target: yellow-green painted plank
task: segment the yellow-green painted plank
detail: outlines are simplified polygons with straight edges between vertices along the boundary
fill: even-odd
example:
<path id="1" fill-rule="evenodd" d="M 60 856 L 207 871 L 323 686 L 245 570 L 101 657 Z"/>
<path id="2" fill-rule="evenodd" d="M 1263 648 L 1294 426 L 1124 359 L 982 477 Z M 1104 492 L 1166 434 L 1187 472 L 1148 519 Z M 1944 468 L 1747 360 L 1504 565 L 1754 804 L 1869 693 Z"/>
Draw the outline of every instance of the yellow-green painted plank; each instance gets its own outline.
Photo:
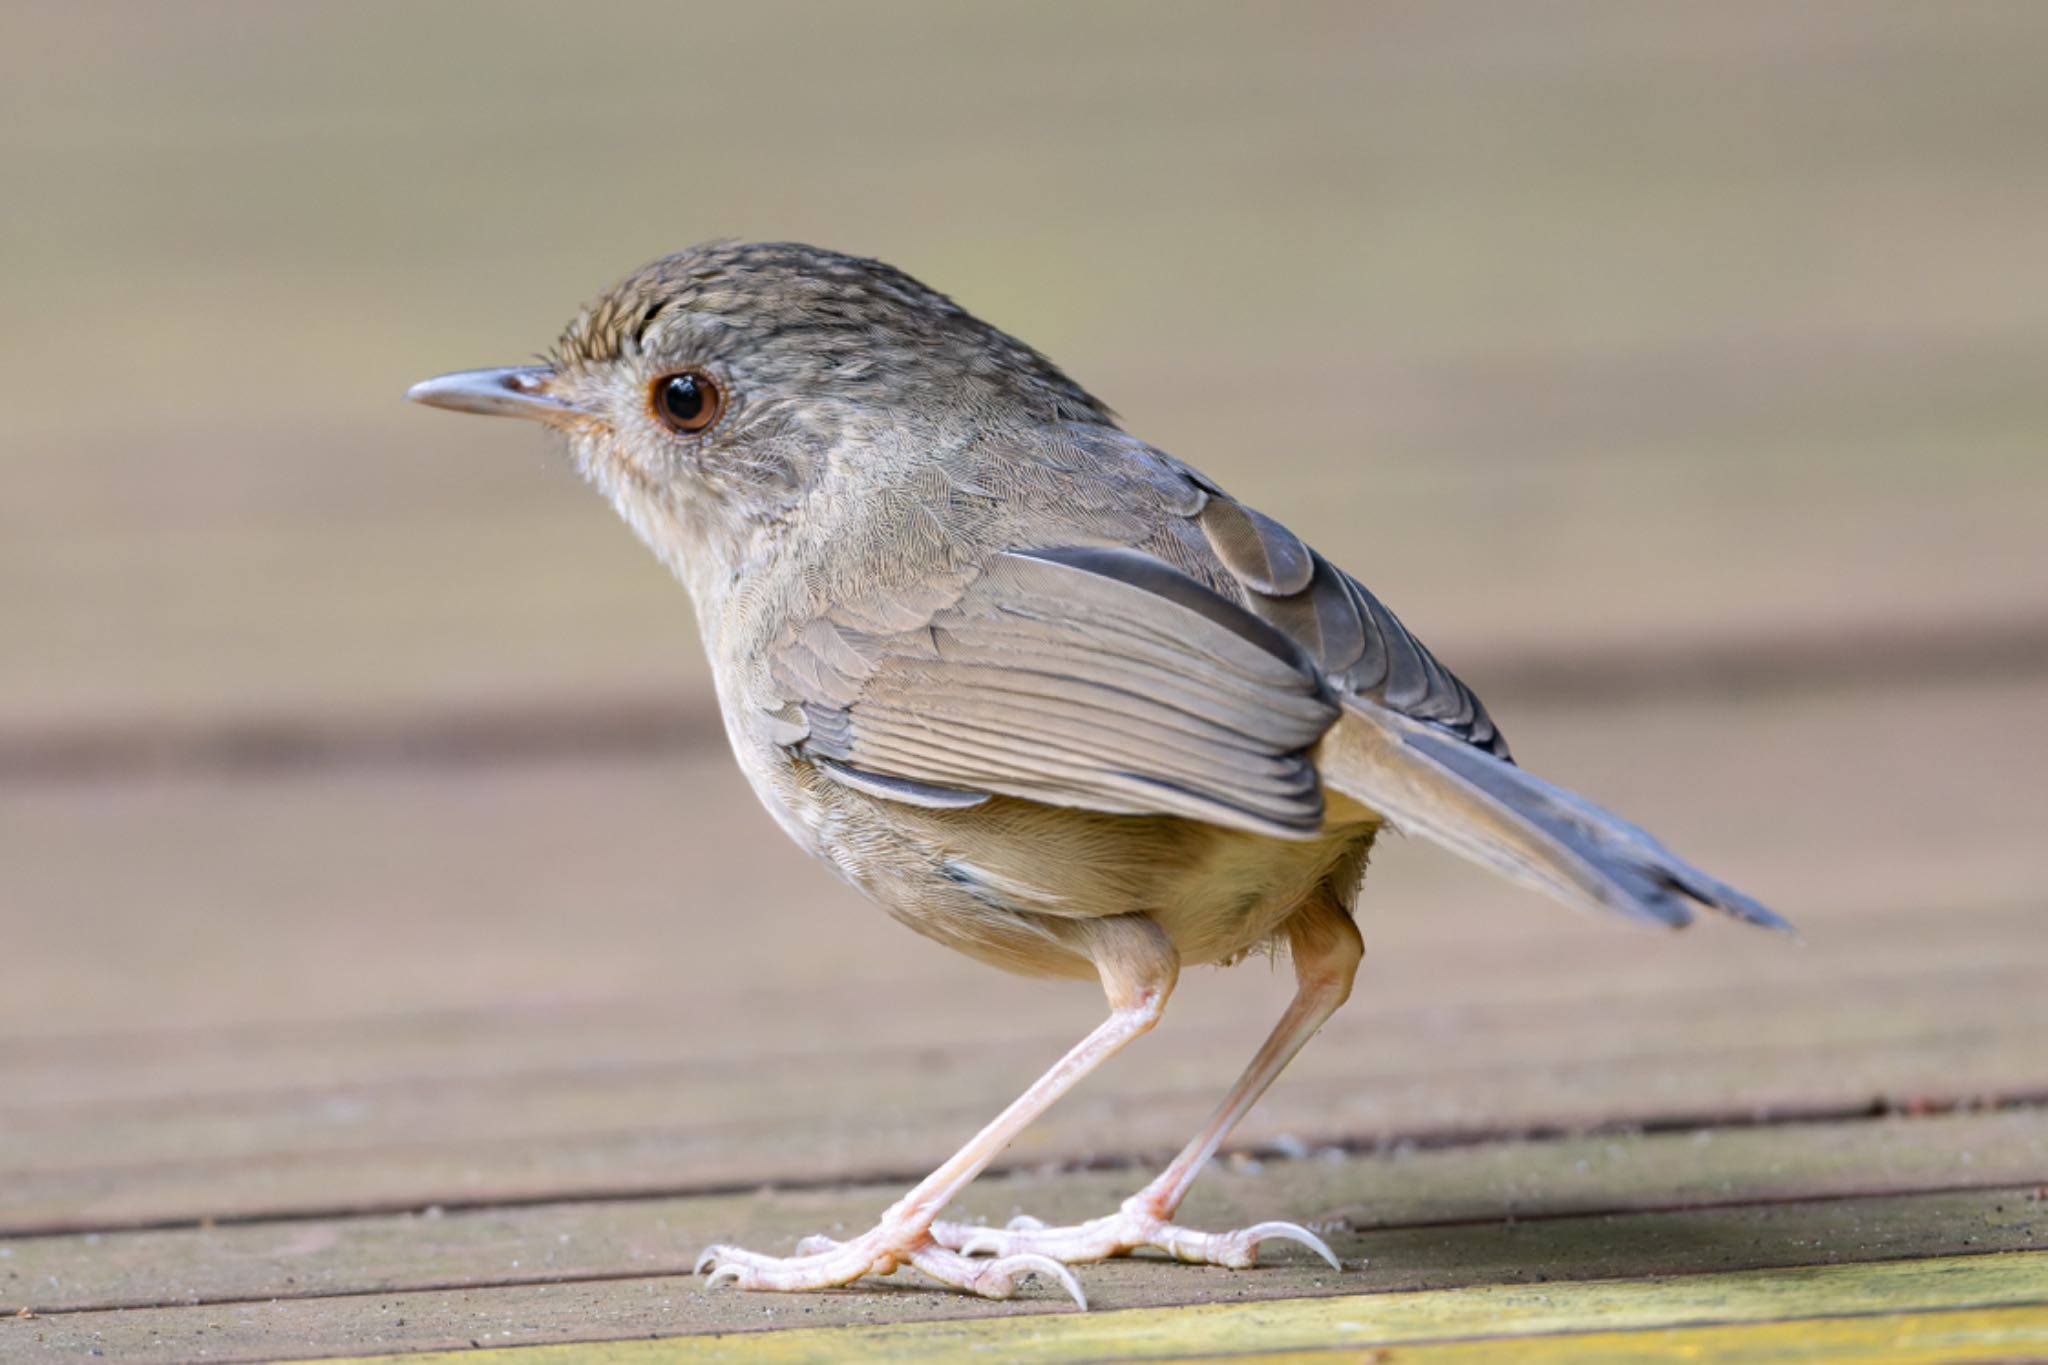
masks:
<path id="1" fill-rule="evenodd" d="M 1662 1278 L 1330 1297 L 993 1320 L 805 1330 L 359 1358 L 354 1365 L 403 1359 L 411 1365 L 660 1365 L 675 1361 L 730 1361 L 753 1365 L 803 1365 L 871 1361 L 939 1365 L 974 1359 L 1047 1365 L 1099 1360 L 1166 1361 L 1355 1348 L 1410 1348 L 1544 1334 L 1666 1333 L 1682 1328 L 2003 1308 L 2048 1309 L 2048 1252 L 2028 1252 Z M 2010 1330 L 2037 1330 L 2039 1321 L 2004 1324 Z M 1513 1359 L 1525 1359 L 1530 1342 L 1517 1341 Z M 1931 1351 L 1939 1333 L 1921 1332 Z"/>
<path id="2" fill-rule="evenodd" d="M 1710 1362 L 1714 1365 L 1962 1365 L 1966 1362 L 2048 1359 L 2048 1308 L 2032 1307 L 1945 1311 L 1633 1331 L 1576 1333 L 1429 1343 L 1390 1348 L 1369 1348 L 1362 1358 L 1377 1365 L 1627 1365 L 1633 1362 Z M 1324 1365 L 1361 1356 L 1342 1348 L 1227 1356 L 1232 1365 Z M 1215 1356 L 1189 1356 L 1186 1361 L 1215 1360 Z"/>

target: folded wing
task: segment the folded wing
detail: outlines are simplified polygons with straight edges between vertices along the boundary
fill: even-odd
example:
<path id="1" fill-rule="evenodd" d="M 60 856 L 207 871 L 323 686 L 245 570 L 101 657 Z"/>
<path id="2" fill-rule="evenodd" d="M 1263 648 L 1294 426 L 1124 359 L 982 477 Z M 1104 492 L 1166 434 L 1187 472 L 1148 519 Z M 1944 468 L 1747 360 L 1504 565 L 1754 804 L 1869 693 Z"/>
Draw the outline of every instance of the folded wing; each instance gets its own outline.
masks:
<path id="1" fill-rule="evenodd" d="M 1281 837 L 1310 837 L 1322 828 L 1324 796 L 1308 752 L 1338 716 L 1338 706 L 1316 663 L 1286 635 L 1195 580 L 1142 553 L 1123 549 L 1058 548 L 999 554 L 953 603 L 933 613 L 923 627 L 876 635 L 817 620 L 795 633 L 771 663 L 778 689 L 801 715 L 803 737 L 792 747 L 852 785 L 929 805 L 962 805 L 976 794 L 997 794 L 1116 814 L 1173 814 Z"/>

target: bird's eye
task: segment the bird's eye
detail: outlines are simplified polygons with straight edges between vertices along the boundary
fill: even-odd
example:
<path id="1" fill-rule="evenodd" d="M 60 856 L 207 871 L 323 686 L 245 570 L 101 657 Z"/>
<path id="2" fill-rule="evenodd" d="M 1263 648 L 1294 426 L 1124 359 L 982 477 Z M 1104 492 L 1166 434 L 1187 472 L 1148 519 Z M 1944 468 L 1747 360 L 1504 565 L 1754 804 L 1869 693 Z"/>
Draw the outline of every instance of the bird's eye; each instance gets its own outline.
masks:
<path id="1" fill-rule="evenodd" d="M 703 433 L 718 421 L 724 406 L 723 391 L 716 381 L 701 371 L 687 370 L 661 377 L 653 383 L 650 396 L 653 412 L 665 427 L 680 435 L 693 435 Z"/>

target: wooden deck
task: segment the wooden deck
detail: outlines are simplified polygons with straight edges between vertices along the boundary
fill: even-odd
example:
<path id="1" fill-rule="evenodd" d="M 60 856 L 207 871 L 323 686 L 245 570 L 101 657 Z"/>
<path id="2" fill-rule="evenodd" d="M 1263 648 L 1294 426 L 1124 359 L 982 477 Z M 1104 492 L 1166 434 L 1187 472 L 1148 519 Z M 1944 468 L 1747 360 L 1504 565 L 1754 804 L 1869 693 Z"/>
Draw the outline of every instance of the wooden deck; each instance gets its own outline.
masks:
<path id="1" fill-rule="evenodd" d="M 2048 230 L 2048 7 L 1986 4 L 1814 10 L 1758 3 L 1672 9 L 1501 6 L 1487 24 L 1329 4 L 1290 29 L 1230 8 L 1105 8 L 1087 45 L 1049 18 L 949 30 L 912 5 L 809 11 L 783 110 L 696 149 L 719 214 L 688 185 L 647 187 L 676 100 L 721 119 L 752 94 L 743 60 L 680 92 L 664 67 L 632 67 L 617 105 L 576 84 L 639 54 L 672 13 L 521 8 L 527 66 L 478 61 L 454 8 L 215 6 L 280 63 L 249 67 L 172 9 L 13 6 L 0 30 L 0 97 L 43 112 L 0 135 L 0 176 L 30 208 L 0 221 L 7 295 L 0 475 L 34 495 L 0 503 L 0 1361 L 361 1359 L 446 1351 L 450 1365 L 860 1360 L 1959 1361 L 2048 1358 L 2048 308 L 2038 269 Z M 902 932 L 784 844 L 726 759 L 681 596 L 525 431 L 403 409 L 396 395 L 424 373 L 526 354 L 605 276 L 681 239 L 789 232 L 895 256 L 1067 361 L 1131 420 L 1357 570 L 1488 699 L 1525 763 L 1624 811 L 1798 921 L 1802 944 L 1713 922 L 1676 937 L 1571 916 L 1410 841 L 1381 851 L 1360 910 L 1369 952 L 1357 995 L 1255 1112 L 1186 1211 L 1197 1225 L 1289 1217 L 1325 1231 L 1341 1273 L 1285 1248 L 1241 1274 L 1143 1260 L 1083 1269 L 1088 1315 L 1041 1283 L 998 1305 L 895 1279 L 792 1298 L 708 1292 L 687 1271 L 707 1241 L 786 1249 L 803 1233 L 859 1228 L 1099 1018 L 1094 989 L 1005 979 Z M 1036 1126 L 964 1202 L 969 1218 L 1101 1213 L 1192 1132 L 1284 1003 L 1287 975 L 1257 962 L 1187 976 L 1163 1026 Z M 865 132 L 961 195 L 951 216 L 902 187 L 863 199 L 832 142 L 846 54 L 877 70 Z M 990 68 L 1130 97 L 1099 156 L 1088 99 L 949 122 L 929 110 L 1003 87 Z M 518 153 L 639 190 L 615 216 L 541 200 Z M 92 354 L 112 315 L 135 356 L 116 404 Z M 773 7 L 733 7 L 730 52 L 774 41 Z M 1255 289 L 1210 285 L 1253 241 L 1273 244 Z M 104 271 L 97 224 L 162 223 Z M 167 56 L 220 66 L 207 81 L 161 80 Z"/>
<path id="2" fill-rule="evenodd" d="M 1760 1325 L 1795 1316 L 1877 1333 L 1864 1314 L 1902 1314 L 1897 1330 L 2048 1346 L 2048 959 L 2037 807 L 1993 777 L 2048 768 L 2048 679 L 1528 714 L 1565 774 L 1689 835 L 1688 846 L 1800 912 L 1803 946 L 1713 923 L 1673 938 L 1558 914 L 1413 846 L 1390 849 L 1372 878 L 1365 987 L 1248 1123 L 1234 1156 L 1199 1187 L 1189 1217 L 1208 1225 L 1284 1214 L 1324 1228 L 1347 1265 L 1341 1276 L 1294 1254 L 1242 1275 L 1148 1261 L 1088 1269 L 1090 1324 L 987 1338 L 901 1325 L 1067 1312 L 1044 1288 L 1000 1306 L 894 1283 L 784 1300 L 704 1291 L 686 1270 L 710 1239 L 785 1248 L 806 1231 L 857 1228 L 1092 1021 L 1093 991 L 995 978 L 899 932 L 781 847 L 715 748 L 633 758 L 16 785 L 1 796 L 10 877 L 45 912 L 14 924 L 0 1063 L 0 1292 L 36 1316 L 0 1323 L 6 1358 L 266 1358 L 663 1337 L 628 1361 L 716 1350 L 754 1360 L 989 1347 L 1005 1359 L 1147 1358 L 1593 1330 L 1717 1332 L 1793 1358 L 1844 1359 L 1846 1336 L 1775 1338 Z M 1163 1029 L 1055 1112 L 966 1201 L 969 1216 L 1081 1217 L 1104 1208 L 1192 1129 L 1285 996 L 1285 979 L 1259 964 L 1189 978 Z M 1940 743 L 1953 767 L 1917 808 L 1897 802 L 1887 769 L 1944 772 L 1911 748 L 1930 714 L 1972 718 Z M 779 1345 L 721 1333 L 805 1328 Z M 1795 753 L 1839 758 L 1802 774 Z"/>

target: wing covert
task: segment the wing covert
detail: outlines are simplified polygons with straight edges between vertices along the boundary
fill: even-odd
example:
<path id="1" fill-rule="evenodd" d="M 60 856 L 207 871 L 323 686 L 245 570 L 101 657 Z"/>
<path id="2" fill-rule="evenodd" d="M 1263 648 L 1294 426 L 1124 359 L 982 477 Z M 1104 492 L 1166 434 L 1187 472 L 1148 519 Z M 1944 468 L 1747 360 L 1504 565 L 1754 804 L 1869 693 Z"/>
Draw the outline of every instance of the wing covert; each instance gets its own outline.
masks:
<path id="1" fill-rule="evenodd" d="M 967 804 L 982 792 L 1122 814 L 1172 814 L 1284 837 L 1310 836 L 1321 828 L 1324 795 L 1307 752 L 1339 714 L 1319 667 L 1289 635 L 1189 576 L 1137 550 L 1069 547 L 1000 553 L 952 604 L 934 612 L 922 627 L 877 636 L 815 619 L 793 633 L 771 662 L 777 689 L 800 710 L 807 730 L 796 751 L 880 788 L 906 783 L 929 804 Z"/>

